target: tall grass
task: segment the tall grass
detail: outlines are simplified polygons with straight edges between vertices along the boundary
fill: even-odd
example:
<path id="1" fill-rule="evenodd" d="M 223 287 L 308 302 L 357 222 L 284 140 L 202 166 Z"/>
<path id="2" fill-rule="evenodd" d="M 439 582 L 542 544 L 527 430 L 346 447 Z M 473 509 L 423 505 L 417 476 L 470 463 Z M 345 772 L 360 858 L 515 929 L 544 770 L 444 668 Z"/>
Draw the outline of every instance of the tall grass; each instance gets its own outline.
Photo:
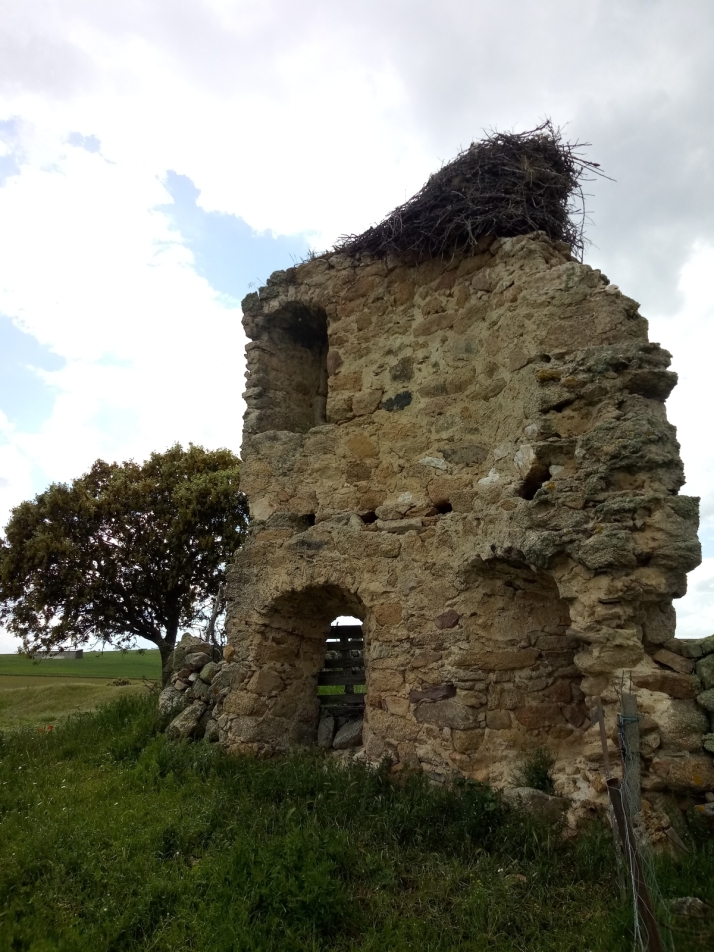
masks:
<path id="1" fill-rule="evenodd" d="M 488 788 L 468 783 L 449 789 L 432 788 L 419 776 L 396 784 L 385 771 L 340 767 L 318 750 L 271 761 L 227 757 L 206 744 L 169 743 L 158 729 L 154 700 L 125 697 L 94 714 L 76 716 L 49 733 L 24 731 L 6 734 L 0 742 L 0 950 L 18 952 L 121 952 L 125 950 L 246 950 L 361 950 L 379 952 L 470 950 L 557 952 L 630 950 L 629 913 L 618 897 L 609 835 L 598 826 L 573 843 L 508 811 Z M 672 889 L 714 901 L 714 856 L 710 845 L 680 865 Z"/>

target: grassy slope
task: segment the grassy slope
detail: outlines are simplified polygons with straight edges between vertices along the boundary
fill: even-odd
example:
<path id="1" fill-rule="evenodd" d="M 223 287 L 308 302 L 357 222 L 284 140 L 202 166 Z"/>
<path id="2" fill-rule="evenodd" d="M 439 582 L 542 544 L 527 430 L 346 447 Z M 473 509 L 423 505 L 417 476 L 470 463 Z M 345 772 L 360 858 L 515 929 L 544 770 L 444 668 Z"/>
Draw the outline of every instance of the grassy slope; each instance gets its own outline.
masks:
<path id="1" fill-rule="evenodd" d="M 144 682 L 136 681 L 127 686 L 117 686 L 100 679 L 84 679 L 51 677 L 6 676 L 0 675 L 0 730 L 9 730 L 24 727 L 44 728 L 48 725 L 56 725 L 59 720 L 70 714 L 92 710 L 127 693 L 146 693 Z"/>
<path id="2" fill-rule="evenodd" d="M 100 678 L 161 679 L 161 663 L 158 649 L 142 651 L 136 650 L 131 651 L 85 652 L 83 659 L 54 659 L 34 660 L 15 654 L 0 655 L 0 675 L 8 676 L 13 675 L 85 678 Z"/>
<path id="3" fill-rule="evenodd" d="M 383 775 L 355 767 L 342 769 L 316 751 L 284 760 L 264 761 L 227 757 L 205 744 L 170 743 L 156 731 L 155 701 L 126 697 L 96 714 L 74 717 L 49 734 L 16 731 L 0 741 L 0 951 L 117 952 L 124 950 L 233 950 L 237 952 L 319 950 L 378 952 L 473 950 L 487 952 L 630 952 L 629 917 L 618 896 L 611 845 L 604 830 L 568 843 L 506 813 L 488 789 L 469 786 L 453 792 L 429 788 L 418 778 L 398 786 Z M 671 895 L 695 894 L 714 902 L 714 850 L 710 841 L 675 869 L 670 862 L 659 870 L 664 890 Z M 679 939 L 678 951 L 712 948 L 713 930 L 700 921 L 691 937 Z"/>

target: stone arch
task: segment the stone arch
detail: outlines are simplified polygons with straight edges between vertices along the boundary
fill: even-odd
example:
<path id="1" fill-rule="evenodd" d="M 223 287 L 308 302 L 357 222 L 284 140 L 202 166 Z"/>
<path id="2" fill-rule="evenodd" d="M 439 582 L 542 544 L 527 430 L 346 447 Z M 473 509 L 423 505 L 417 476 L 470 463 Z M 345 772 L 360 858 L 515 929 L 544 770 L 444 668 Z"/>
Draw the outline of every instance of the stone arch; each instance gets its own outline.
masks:
<path id="1" fill-rule="evenodd" d="M 582 675 L 572 663 L 576 648 L 567 634 L 570 624 L 569 606 L 551 573 L 511 560 L 498 558 L 472 564 L 463 577 L 468 587 L 460 599 L 461 623 L 468 633 L 470 646 L 465 659 L 475 675 L 486 679 L 488 699 L 485 726 L 493 732 L 506 731 L 531 734 L 544 731 L 555 740 L 564 740 L 587 720 L 580 685 Z"/>
<path id="2" fill-rule="evenodd" d="M 311 744 L 316 742 L 320 709 L 317 688 L 318 676 L 323 668 L 331 623 L 339 615 L 349 615 L 365 620 L 366 609 L 358 595 L 341 585 L 329 583 L 308 583 L 302 588 L 289 590 L 271 599 L 260 611 L 260 621 L 251 625 L 253 646 L 251 650 L 253 671 L 238 695 L 242 700 L 237 702 L 250 719 L 243 717 L 240 727 L 243 740 L 259 749 L 283 749 L 295 744 Z"/>
<path id="3" fill-rule="evenodd" d="M 326 422 L 328 333 L 326 312 L 323 308 L 295 301 L 286 303 L 259 324 L 245 323 L 252 342 L 247 345 L 247 388 L 245 394 L 247 409 L 244 428 L 247 433 L 261 433 L 272 430 L 303 433 Z"/>

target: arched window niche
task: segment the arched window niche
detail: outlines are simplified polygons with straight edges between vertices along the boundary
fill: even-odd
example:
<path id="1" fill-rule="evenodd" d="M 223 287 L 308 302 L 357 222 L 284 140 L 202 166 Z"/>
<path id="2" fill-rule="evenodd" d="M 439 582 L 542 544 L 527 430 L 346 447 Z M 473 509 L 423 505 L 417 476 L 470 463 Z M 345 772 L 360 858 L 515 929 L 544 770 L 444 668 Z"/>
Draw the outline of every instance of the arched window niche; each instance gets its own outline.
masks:
<path id="1" fill-rule="evenodd" d="M 327 353 L 328 349 L 327 316 L 323 308 L 292 301 L 276 311 L 262 317 L 259 323 L 246 324 L 252 341 L 247 348 L 247 388 L 245 394 L 247 409 L 245 424 L 247 432 L 258 433 L 273 430 L 303 433 L 326 422 L 327 387 Z"/>

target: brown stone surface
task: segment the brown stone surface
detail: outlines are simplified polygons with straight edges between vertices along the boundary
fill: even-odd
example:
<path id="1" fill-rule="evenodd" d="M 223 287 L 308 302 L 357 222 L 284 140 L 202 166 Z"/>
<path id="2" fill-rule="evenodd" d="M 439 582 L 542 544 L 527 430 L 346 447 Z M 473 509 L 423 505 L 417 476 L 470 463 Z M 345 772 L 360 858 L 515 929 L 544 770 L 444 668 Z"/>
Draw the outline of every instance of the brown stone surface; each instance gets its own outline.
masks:
<path id="1" fill-rule="evenodd" d="M 452 609 L 443 613 L 436 618 L 436 627 L 441 630 L 450 629 L 457 625 L 460 617 L 459 613 Z"/>
<path id="2" fill-rule="evenodd" d="M 673 671 L 658 670 L 632 674 L 632 680 L 635 687 L 662 693 L 677 699 L 691 699 L 696 697 L 700 690 L 699 682 L 694 678 L 685 674 L 679 674 Z"/>
<path id="3" fill-rule="evenodd" d="M 442 778 L 457 772 L 503 785 L 529 745 L 546 742 L 557 757 L 556 776 L 576 796 L 600 795 L 568 779 L 580 770 L 591 779 L 599 741 L 589 730 L 595 699 L 601 694 L 611 728 L 620 687 L 629 677 L 653 726 L 646 736 L 644 778 L 658 757 L 674 761 L 672 787 L 699 789 L 708 782 L 702 752 L 704 711 L 694 698 L 703 688 L 682 662 L 707 657 L 703 642 L 691 648 L 675 644 L 672 600 L 686 589 L 686 573 L 699 563 L 697 500 L 678 494 L 684 478 L 674 429 L 666 420 L 664 401 L 675 382 L 666 352 L 650 341 L 638 306 L 593 269 L 572 259 L 565 248 L 539 234 L 484 243 L 478 255 L 445 263 L 328 255 L 271 276 L 266 287 L 243 301 L 248 371 L 241 482 L 251 505 L 251 536 L 229 572 L 227 629 L 237 675 L 217 709 L 221 741 L 229 750 L 262 753 L 316 740 L 319 711 L 316 689 L 330 623 L 341 614 L 363 620 L 367 691 L 364 728 L 365 756 L 418 766 Z"/>
<path id="4" fill-rule="evenodd" d="M 695 665 L 693 661 L 666 649 L 661 649 L 653 655 L 655 661 L 681 674 L 687 675 L 693 673 Z"/>

